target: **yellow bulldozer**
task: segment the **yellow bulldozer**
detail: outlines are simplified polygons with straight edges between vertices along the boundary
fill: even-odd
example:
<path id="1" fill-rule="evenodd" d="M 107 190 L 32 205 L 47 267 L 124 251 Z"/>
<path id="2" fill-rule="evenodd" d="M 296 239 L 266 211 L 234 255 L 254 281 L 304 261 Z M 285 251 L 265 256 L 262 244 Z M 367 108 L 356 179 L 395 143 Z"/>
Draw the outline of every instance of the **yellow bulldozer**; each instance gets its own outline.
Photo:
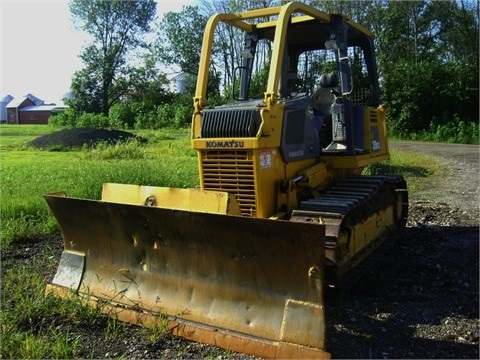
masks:
<path id="1" fill-rule="evenodd" d="M 120 320 L 146 326 L 156 326 L 160 320 L 167 318 L 170 332 L 186 338 L 265 358 L 330 358 L 325 342 L 324 290 L 344 277 L 385 239 L 405 226 L 408 212 L 408 193 L 404 178 L 392 175 L 361 175 L 364 167 L 389 158 L 386 130 L 385 111 L 380 102 L 373 33 L 343 15 L 325 13 L 299 2 L 293 2 L 280 6 L 237 13 L 212 15 L 206 25 L 193 105 L 191 144 L 198 153 L 200 188 L 187 189 L 106 183 L 100 200 L 69 198 L 63 193 L 48 194 L 45 198 L 62 231 L 64 248 L 56 274 L 47 291 L 63 296 L 76 293 Z M 234 70 L 233 103 L 214 107 L 208 105 L 208 90 L 217 31 L 222 26 L 243 35 L 240 54 L 243 62 Z M 268 75 L 263 84 L 258 79 L 261 72 Z"/>

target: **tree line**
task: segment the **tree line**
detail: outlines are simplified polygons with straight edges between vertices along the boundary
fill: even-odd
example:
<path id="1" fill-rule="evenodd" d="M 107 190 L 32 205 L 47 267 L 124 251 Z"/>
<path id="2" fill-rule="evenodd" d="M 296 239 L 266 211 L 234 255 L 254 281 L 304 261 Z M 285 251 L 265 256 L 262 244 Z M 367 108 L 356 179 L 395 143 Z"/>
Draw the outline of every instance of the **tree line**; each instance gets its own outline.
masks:
<path id="1" fill-rule="evenodd" d="M 167 12 L 160 21 L 155 21 L 157 3 L 153 0 L 121 1 L 95 0 L 71 0 L 69 4 L 72 20 L 79 30 L 90 34 L 91 40 L 80 55 L 85 67 L 73 74 L 71 86 L 72 97 L 66 101 L 69 107 L 65 113 L 51 118 L 51 122 L 59 125 L 109 127 L 129 129 L 138 128 L 183 127 L 190 124 L 196 75 L 201 54 L 203 30 L 208 19 L 213 13 L 238 12 L 284 4 L 284 0 L 199 0 L 198 6 L 186 6 L 179 12 Z M 310 0 L 305 2 L 325 12 L 344 14 L 375 33 L 379 78 L 382 95 L 382 102 L 387 109 L 390 136 L 413 139 L 470 143 L 479 143 L 479 3 L 473 0 L 437 1 L 396 1 L 380 0 L 368 1 Z M 236 68 L 240 64 L 243 40 L 242 35 L 227 27 L 220 26 L 217 30 L 209 83 L 209 105 L 221 104 L 231 100 Z M 178 94 L 170 89 L 169 73 L 184 72 L 186 79 L 186 91 Z M 262 95 L 267 73 L 265 67 L 259 66 L 252 81 L 252 88 Z M 260 54 L 267 64 L 271 49 L 267 47 L 260 48 Z"/>

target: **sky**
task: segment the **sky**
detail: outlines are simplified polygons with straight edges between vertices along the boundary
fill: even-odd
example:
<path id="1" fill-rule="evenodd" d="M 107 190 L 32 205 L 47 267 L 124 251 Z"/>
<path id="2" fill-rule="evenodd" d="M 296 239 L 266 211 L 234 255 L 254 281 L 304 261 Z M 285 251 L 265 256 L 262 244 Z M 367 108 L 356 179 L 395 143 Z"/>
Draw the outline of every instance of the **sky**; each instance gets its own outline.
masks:
<path id="1" fill-rule="evenodd" d="M 84 67 L 79 57 L 88 38 L 85 33 L 76 31 L 71 19 L 67 0 L 0 0 L 0 23 L 1 37 L 0 66 L 1 70 L 0 79 L 0 99 L 8 95 L 18 98 L 30 93 L 48 103 L 59 103 L 63 95 L 68 92 L 74 72 Z M 164 12 L 180 11 L 184 5 L 193 5 L 196 0 L 157 0 L 157 17 L 161 19 Z"/>

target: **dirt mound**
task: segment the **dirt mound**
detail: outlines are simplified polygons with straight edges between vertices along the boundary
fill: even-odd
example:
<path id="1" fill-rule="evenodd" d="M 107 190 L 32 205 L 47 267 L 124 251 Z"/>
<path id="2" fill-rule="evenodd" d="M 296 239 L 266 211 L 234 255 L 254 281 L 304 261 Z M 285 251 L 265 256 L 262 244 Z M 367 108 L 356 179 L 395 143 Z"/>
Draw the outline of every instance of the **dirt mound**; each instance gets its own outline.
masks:
<path id="1" fill-rule="evenodd" d="M 71 129 L 65 129 L 49 134 L 40 137 L 28 143 L 32 146 L 40 149 L 57 148 L 73 148 L 82 147 L 86 145 L 90 147 L 100 142 L 105 142 L 112 144 L 130 139 L 136 139 L 142 142 L 146 142 L 146 140 L 131 133 L 118 130 L 111 130 L 92 128 L 75 128 Z"/>

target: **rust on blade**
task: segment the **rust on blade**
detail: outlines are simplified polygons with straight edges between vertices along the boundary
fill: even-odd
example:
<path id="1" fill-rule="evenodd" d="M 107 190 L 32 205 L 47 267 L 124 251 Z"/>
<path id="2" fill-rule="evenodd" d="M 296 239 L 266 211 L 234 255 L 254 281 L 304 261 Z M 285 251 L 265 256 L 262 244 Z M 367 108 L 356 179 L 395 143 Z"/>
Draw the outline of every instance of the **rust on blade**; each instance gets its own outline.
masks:
<path id="1" fill-rule="evenodd" d="M 163 314 L 170 318 L 170 329 L 173 334 L 240 352 L 271 358 L 313 357 L 318 358 L 330 357 L 325 351 L 323 297 L 321 290 L 324 255 L 324 226 L 320 225 L 179 210 L 157 207 L 77 199 L 47 194 L 46 199 L 61 228 L 65 249 L 62 258 L 74 260 L 61 263 L 57 272 L 68 273 L 70 264 L 77 264 L 83 259 L 83 272 L 80 280 L 77 266 L 72 284 L 54 280 L 49 289 L 60 294 L 72 290 L 109 304 L 108 311 L 124 321 L 147 325 Z"/>

